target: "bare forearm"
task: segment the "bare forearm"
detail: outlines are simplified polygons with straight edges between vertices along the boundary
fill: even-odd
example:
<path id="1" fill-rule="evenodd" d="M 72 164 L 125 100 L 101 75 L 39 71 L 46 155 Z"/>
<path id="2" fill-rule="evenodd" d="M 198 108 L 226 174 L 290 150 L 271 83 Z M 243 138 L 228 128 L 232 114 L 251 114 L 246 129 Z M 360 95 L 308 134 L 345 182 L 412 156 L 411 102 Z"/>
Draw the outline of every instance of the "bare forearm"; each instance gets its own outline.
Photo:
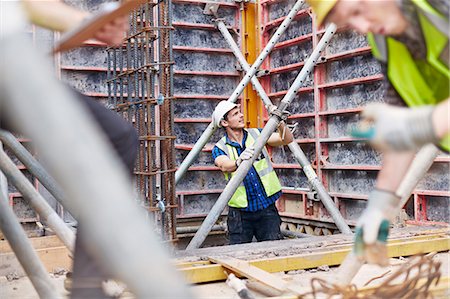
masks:
<path id="1" fill-rule="evenodd" d="M 237 168 L 236 164 L 234 160 L 229 159 L 225 161 L 221 161 L 220 163 L 216 163 L 216 164 L 222 172 L 234 172 Z"/>
<path id="2" fill-rule="evenodd" d="M 283 143 L 283 145 L 286 145 L 292 142 L 294 139 L 293 135 L 291 131 L 286 125 L 284 121 L 282 122 L 281 122 L 278 128 L 278 132 Z"/>
<path id="3" fill-rule="evenodd" d="M 31 22 L 36 25 L 49 29 L 63 32 L 75 27 L 81 23 L 83 19 L 87 17 L 90 13 L 73 8 L 58 0 L 22 0 L 24 8 L 28 15 Z"/>

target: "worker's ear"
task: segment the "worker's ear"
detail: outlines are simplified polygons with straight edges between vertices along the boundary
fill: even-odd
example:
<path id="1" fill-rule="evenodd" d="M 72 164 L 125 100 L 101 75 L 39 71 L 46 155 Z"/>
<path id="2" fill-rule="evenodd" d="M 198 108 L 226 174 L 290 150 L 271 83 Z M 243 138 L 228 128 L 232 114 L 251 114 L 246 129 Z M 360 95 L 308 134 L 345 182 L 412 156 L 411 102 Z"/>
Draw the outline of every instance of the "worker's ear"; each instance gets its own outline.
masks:
<path id="1" fill-rule="evenodd" d="M 221 122 L 221 126 L 224 128 L 228 126 L 228 122 L 224 119 L 222 119 Z"/>

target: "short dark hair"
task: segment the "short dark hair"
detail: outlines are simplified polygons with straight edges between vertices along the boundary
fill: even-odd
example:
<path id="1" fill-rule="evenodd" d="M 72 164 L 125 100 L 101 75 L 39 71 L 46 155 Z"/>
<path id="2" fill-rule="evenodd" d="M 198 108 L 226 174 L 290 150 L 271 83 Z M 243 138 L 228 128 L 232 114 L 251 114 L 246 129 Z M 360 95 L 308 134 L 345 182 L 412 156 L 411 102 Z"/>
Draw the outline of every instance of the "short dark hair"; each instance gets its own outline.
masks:
<path id="1" fill-rule="evenodd" d="M 227 121 L 228 119 L 228 115 L 230 111 L 234 109 L 232 109 L 226 113 L 224 114 L 223 119 L 223 120 Z"/>

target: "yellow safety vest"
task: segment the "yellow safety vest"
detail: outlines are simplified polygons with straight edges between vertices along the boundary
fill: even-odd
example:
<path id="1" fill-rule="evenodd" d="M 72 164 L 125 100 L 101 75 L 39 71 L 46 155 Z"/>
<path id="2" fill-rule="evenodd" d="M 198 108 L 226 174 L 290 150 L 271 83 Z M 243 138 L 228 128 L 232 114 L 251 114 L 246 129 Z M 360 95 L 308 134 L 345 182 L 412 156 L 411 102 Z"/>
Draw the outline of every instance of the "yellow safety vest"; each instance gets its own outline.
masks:
<path id="1" fill-rule="evenodd" d="M 379 60 L 387 64 L 387 78 L 408 106 L 434 105 L 448 98 L 450 94 L 450 73 L 448 63 L 448 49 L 449 45 L 448 28 L 449 24 L 447 19 L 424 0 L 412 0 L 418 9 L 419 21 L 426 45 L 427 53 L 426 59 L 414 59 L 405 45 L 394 38 L 380 35 L 369 34 L 368 39 L 372 49 L 373 55 Z M 447 135 L 441 142 L 441 146 L 448 151 L 450 151 L 450 135 Z"/>
<path id="2" fill-rule="evenodd" d="M 258 158 L 254 161 L 253 166 L 257 172 L 267 196 L 270 196 L 280 191 L 281 191 L 281 184 L 274 170 L 266 147 L 262 149 L 263 158 Z M 244 208 L 248 206 L 248 202 L 245 187 L 243 181 L 241 183 L 228 203 L 229 206 L 237 208 Z M 226 154 L 231 160 L 236 161 L 239 156 L 236 148 L 226 143 L 226 135 L 216 143 L 217 147 L 226 153 Z M 246 148 L 253 145 L 260 134 L 259 129 L 247 129 L 248 135 L 245 144 Z M 232 172 L 230 177 L 229 173 L 224 172 L 225 180 L 230 180 L 236 173 Z"/>

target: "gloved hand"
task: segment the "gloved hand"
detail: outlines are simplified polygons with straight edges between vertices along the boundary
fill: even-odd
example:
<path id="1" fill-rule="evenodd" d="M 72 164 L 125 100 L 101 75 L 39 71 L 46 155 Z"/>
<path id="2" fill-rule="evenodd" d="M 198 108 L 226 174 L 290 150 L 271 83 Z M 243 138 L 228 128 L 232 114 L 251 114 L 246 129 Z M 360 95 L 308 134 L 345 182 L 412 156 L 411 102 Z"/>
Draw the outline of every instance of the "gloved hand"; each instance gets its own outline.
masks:
<path id="1" fill-rule="evenodd" d="M 389 231 L 390 222 L 395 218 L 398 209 L 397 208 L 400 198 L 391 192 L 375 189 L 369 196 L 368 205 L 358 221 L 355 233 L 354 253 L 360 258 L 372 264 L 377 264 L 381 266 L 387 266 L 388 262 L 387 249 L 386 244 Z"/>
<path id="2" fill-rule="evenodd" d="M 374 103 L 367 106 L 362 113 L 363 118 L 358 127 L 353 129 L 351 133 L 353 137 L 362 138 L 369 138 L 372 146 L 377 149 L 382 150 L 393 150 L 397 151 L 416 150 L 428 143 L 438 144 L 439 140 L 434 132 L 432 120 L 433 106 L 424 106 L 416 108 L 405 108 L 392 106 L 381 103 Z"/>
<path id="3" fill-rule="evenodd" d="M 238 158 L 235 163 L 238 168 L 242 161 L 251 159 L 253 156 L 254 152 L 254 148 L 253 146 L 249 146 L 244 150 Z"/>

